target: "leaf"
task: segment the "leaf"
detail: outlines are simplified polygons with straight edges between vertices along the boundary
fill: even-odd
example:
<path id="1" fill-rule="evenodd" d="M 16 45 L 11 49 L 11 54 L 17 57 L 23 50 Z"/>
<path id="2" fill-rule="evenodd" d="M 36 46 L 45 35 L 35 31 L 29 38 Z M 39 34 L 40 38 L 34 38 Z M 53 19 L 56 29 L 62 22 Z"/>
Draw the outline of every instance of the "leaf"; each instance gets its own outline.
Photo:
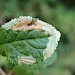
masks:
<path id="1" fill-rule="evenodd" d="M 19 62 L 19 57 L 32 56 L 36 59 L 36 63 L 44 61 L 43 60 L 43 51 L 44 51 L 49 40 L 48 39 L 49 35 L 47 33 L 46 35 L 44 31 L 42 31 L 32 30 L 34 29 L 26 31 L 18 30 L 17 31 L 10 29 L 11 30 L 6 30 L 0 27 L 0 54 L 7 57 L 10 62 L 14 64 L 18 64 Z M 24 63 L 23 61 L 22 63 Z"/>
<path id="2" fill-rule="evenodd" d="M 46 74 L 48 71 L 49 66 L 55 61 L 57 57 L 57 53 L 55 51 L 52 56 L 45 61 L 43 62 L 38 63 L 40 64 L 27 65 L 26 64 L 22 65 L 17 65 L 14 69 L 14 73 L 17 75 L 22 75 L 20 74 L 27 75 L 38 75 L 40 72 L 42 75 L 46 75 Z M 50 68 L 49 71 L 50 73 Z"/>
<path id="3" fill-rule="evenodd" d="M 21 16 L 18 18 L 12 19 L 12 20 L 7 23 L 6 22 L 3 26 L 2 24 L 2 28 L 0 28 L 0 54 L 6 56 L 7 56 L 8 59 L 11 63 L 16 64 L 25 64 L 29 65 L 35 63 L 35 64 L 41 62 L 42 62 L 49 58 L 54 52 L 54 51 L 56 48 L 58 44 L 59 39 L 60 41 L 60 36 L 61 36 L 60 32 L 57 30 L 51 25 L 38 19 L 30 17 L 30 16 Z"/>
<path id="4" fill-rule="evenodd" d="M 55 51 L 50 58 L 47 59 L 43 62 L 44 66 L 45 67 L 50 65 L 56 60 L 57 56 L 57 52 Z"/>

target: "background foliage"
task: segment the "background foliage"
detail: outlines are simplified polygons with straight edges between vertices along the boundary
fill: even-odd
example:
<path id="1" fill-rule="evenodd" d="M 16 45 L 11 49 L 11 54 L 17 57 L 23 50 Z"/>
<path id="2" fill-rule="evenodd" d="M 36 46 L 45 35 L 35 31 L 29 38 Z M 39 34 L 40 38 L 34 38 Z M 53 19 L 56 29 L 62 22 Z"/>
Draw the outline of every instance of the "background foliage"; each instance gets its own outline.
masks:
<path id="1" fill-rule="evenodd" d="M 11 19 L 15 17 L 18 17 L 22 15 L 29 15 L 35 17 L 37 17 L 55 26 L 62 34 L 61 41 L 59 42 L 59 46 L 57 48 L 57 53 L 58 55 L 56 61 L 51 65 L 49 65 L 43 70 L 41 72 L 35 71 L 36 73 L 36 75 L 75 75 L 75 0 L 0 0 L 0 25 L 6 23 L 4 22 L 8 22 Z M 28 72 L 28 74 L 30 74 L 30 70 L 29 72 L 25 65 L 23 66 L 17 66 L 12 69 L 12 65 L 10 63 L 10 67 L 5 57 L 0 56 L 0 65 L 3 70 L 7 73 L 11 75 L 28 75 L 26 74 L 25 74 L 26 68 Z M 31 70 L 32 72 L 32 67 Z M 33 75 L 33 71 L 32 74 Z"/>

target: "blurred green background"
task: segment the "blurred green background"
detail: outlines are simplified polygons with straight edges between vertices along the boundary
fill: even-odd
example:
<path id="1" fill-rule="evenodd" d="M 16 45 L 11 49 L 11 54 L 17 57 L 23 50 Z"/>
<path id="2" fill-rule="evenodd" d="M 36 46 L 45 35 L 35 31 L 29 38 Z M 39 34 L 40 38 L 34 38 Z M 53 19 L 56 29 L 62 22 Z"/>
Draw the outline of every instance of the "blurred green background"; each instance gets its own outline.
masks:
<path id="1" fill-rule="evenodd" d="M 52 65 L 48 65 L 44 70 L 40 72 L 35 74 L 36 75 L 75 75 L 75 0 L 0 0 L 0 25 L 4 24 L 4 23 L 9 21 L 13 18 L 18 17 L 23 15 L 25 16 L 29 16 L 27 15 L 38 18 L 51 24 L 57 28 L 62 34 L 61 41 L 60 41 L 58 46 L 57 49 L 57 53 L 58 55 L 55 61 Z M 29 74 L 25 74 L 26 69 L 27 69 L 25 65 L 25 67 L 21 66 L 16 66 L 16 67 L 12 69 L 12 65 L 8 63 L 5 57 L 0 56 L 0 66 L 3 70 L 5 72 L 9 74 L 7 75 L 27 75 Z M 31 72 L 29 71 L 28 71 L 29 73 Z"/>

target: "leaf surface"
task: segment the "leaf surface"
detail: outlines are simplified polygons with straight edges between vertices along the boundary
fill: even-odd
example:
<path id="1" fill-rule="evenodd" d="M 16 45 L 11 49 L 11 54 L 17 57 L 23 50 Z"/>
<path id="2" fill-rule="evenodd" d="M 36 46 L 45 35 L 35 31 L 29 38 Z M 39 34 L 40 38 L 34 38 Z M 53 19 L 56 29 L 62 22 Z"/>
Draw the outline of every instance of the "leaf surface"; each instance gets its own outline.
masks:
<path id="1" fill-rule="evenodd" d="M 0 27 L 0 54 L 3 54 L 1 55 L 6 56 L 11 63 L 18 64 L 18 60 L 19 62 L 18 57 L 19 56 L 28 56 L 32 55 L 36 60 L 36 63 L 43 61 L 43 51 L 44 51 L 49 40 L 48 39 L 49 35 L 47 33 L 46 35 L 44 31 L 42 31 L 32 30 L 34 29 L 26 31 L 18 30 L 17 31 L 15 30 L 9 29 L 11 30 L 6 30 Z"/>

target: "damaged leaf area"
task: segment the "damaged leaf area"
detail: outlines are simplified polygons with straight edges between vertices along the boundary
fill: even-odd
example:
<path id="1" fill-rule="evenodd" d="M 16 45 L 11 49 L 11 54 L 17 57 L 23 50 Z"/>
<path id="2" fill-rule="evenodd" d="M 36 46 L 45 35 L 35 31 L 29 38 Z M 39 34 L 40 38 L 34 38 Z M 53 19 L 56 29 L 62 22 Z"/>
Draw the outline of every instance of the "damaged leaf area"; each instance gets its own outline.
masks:
<path id="1" fill-rule="evenodd" d="M 33 17 L 31 21 L 23 21 L 19 22 L 14 26 L 12 26 L 12 29 L 15 30 L 24 30 L 22 31 L 26 30 L 24 31 L 28 30 L 35 29 L 40 29 L 40 25 L 37 25 L 35 22 L 38 20 L 34 18 Z"/>
<path id="2" fill-rule="evenodd" d="M 22 16 L 21 17 L 13 19 L 7 23 L 6 23 L 0 27 L 0 54 L 7 57 L 7 58 L 11 63 L 16 64 L 26 64 L 28 65 L 36 63 L 42 62 L 51 57 L 51 56 L 54 52 L 54 51 L 56 48 L 58 44 L 59 39 L 60 41 L 60 36 L 61 36 L 60 32 L 55 29 L 52 25 L 50 25 L 47 23 L 35 18 L 33 18 L 29 16 L 26 17 Z"/>

